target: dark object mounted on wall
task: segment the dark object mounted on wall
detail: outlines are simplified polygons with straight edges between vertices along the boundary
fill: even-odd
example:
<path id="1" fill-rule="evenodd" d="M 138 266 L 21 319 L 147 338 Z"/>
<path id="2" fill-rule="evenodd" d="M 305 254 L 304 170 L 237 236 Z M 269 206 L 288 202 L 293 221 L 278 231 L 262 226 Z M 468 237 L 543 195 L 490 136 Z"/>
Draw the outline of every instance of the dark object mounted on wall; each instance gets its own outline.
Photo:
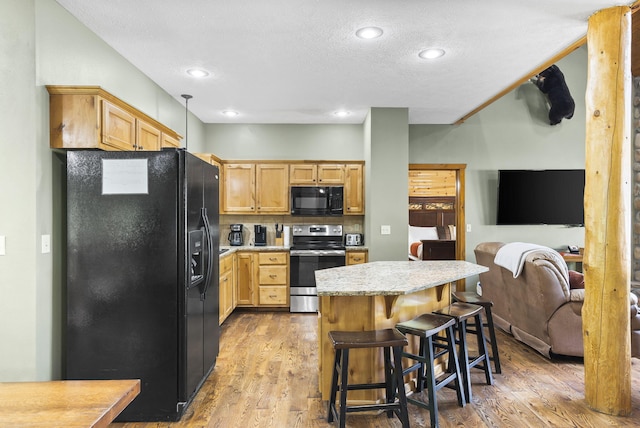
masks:
<path id="1" fill-rule="evenodd" d="M 549 119 L 550 125 L 555 125 L 561 122 L 563 118 L 570 119 L 574 116 L 575 103 L 567 86 L 563 73 L 555 64 L 540 73 L 535 81 L 538 87 L 547 97 L 550 104 Z"/>

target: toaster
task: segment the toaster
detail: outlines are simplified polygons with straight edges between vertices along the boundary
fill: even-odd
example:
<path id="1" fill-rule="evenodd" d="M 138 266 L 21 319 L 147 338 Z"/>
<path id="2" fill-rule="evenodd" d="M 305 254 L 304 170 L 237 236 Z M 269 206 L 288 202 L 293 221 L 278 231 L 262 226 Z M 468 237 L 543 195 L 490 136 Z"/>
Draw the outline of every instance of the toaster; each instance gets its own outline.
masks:
<path id="1" fill-rule="evenodd" d="M 345 234 L 345 246 L 360 246 L 364 245 L 364 243 L 363 234 L 359 233 L 349 233 Z"/>

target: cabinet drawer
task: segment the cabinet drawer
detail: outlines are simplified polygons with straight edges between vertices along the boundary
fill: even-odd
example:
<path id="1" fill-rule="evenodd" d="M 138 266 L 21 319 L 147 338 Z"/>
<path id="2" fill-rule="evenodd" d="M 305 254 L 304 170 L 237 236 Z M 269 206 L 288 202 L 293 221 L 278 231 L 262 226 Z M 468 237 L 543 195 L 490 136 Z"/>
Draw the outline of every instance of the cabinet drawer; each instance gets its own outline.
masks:
<path id="1" fill-rule="evenodd" d="M 347 265 L 366 263 L 367 259 L 367 255 L 366 252 L 353 252 L 349 251 L 348 253 L 347 251 Z"/>
<path id="2" fill-rule="evenodd" d="M 225 257 L 224 257 L 219 260 L 219 269 L 221 274 L 223 274 L 227 271 L 232 270 L 233 266 L 233 255 L 229 255 Z"/>
<path id="3" fill-rule="evenodd" d="M 269 285 L 287 285 L 287 266 L 276 265 L 278 266 L 260 266 L 259 271 L 259 281 L 260 285 L 266 284 Z"/>
<path id="4" fill-rule="evenodd" d="M 287 286 L 260 286 L 259 295 L 259 305 L 287 305 Z"/>
<path id="5" fill-rule="evenodd" d="M 259 265 L 278 265 L 287 264 L 287 258 L 288 254 L 284 252 L 260 252 L 259 255 Z"/>

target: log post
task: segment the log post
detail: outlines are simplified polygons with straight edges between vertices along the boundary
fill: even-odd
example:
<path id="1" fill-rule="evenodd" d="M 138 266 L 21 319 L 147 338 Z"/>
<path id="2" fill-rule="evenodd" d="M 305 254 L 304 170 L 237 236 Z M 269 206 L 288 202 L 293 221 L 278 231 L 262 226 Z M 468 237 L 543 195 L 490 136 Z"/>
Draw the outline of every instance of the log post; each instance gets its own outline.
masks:
<path id="1" fill-rule="evenodd" d="M 588 76 L 586 96 L 586 177 L 584 201 L 585 213 L 585 300 L 582 312 L 584 346 L 585 396 L 587 404 L 595 410 L 612 415 L 628 415 L 631 411 L 631 375 L 629 298 L 630 288 L 630 181 L 631 73 L 630 62 L 631 40 L 631 9 L 625 6 L 606 9 L 598 12 L 589 19 L 587 36 L 588 54 Z"/>

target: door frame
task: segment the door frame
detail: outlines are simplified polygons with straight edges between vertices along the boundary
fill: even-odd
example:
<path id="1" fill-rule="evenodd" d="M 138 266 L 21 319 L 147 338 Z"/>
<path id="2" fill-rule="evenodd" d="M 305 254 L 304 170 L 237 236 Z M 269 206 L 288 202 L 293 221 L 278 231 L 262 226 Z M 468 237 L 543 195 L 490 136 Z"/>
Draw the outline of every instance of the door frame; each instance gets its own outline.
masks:
<path id="1" fill-rule="evenodd" d="M 408 171 L 417 170 L 442 170 L 455 171 L 456 175 L 456 195 L 455 199 L 456 215 L 456 260 L 466 260 L 466 240 L 465 205 L 465 178 L 466 164 L 416 164 L 410 163 Z M 462 292 L 465 288 L 465 280 L 458 280 L 456 289 Z"/>

